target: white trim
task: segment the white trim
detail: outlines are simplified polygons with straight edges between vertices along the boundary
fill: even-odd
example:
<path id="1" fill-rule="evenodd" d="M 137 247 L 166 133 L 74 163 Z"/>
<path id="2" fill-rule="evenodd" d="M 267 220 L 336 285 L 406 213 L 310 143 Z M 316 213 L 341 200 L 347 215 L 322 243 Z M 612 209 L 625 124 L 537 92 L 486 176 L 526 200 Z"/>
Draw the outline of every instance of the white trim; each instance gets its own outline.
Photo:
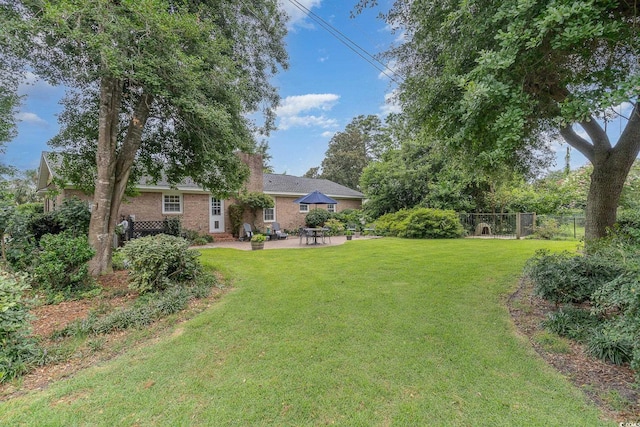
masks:
<path id="1" fill-rule="evenodd" d="M 305 204 L 301 203 L 299 205 L 299 212 L 302 213 L 308 213 L 309 211 L 309 204 Z M 305 206 L 306 208 L 306 210 L 304 210 L 303 211 L 302 206 Z"/>
<path id="2" fill-rule="evenodd" d="M 162 200 L 162 213 L 166 215 L 175 214 L 182 214 L 184 210 L 184 203 L 183 196 L 181 193 L 173 192 L 163 192 L 161 202 Z M 178 199 L 179 207 L 179 211 L 167 211 L 165 208 L 165 197 L 169 197 L 167 196 L 178 196 L 179 200 Z M 174 202 L 171 203 L 175 203 L 175 200 Z"/>

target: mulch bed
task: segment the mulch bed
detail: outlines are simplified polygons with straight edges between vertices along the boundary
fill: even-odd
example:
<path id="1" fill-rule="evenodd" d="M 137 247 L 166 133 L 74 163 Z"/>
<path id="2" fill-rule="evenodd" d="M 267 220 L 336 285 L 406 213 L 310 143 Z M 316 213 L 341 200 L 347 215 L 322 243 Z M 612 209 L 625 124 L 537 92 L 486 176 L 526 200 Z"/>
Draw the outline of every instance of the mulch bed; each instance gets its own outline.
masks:
<path id="1" fill-rule="evenodd" d="M 92 310 L 98 310 L 102 313 L 132 304 L 139 295 L 128 288 L 128 271 L 117 271 L 111 274 L 102 276 L 98 278 L 99 285 L 103 290 L 100 296 L 94 298 L 74 301 L 66 301 L 53 305 L 44 305 L 36 307 L 30 311 L 36 317 L 32 324 L 32 334 L 40 338 L 45 346 L 52 343 L 50 338 L 52 333 L 60 330 L 75 320 L 86 318 Z M 50 364 L 37 368 L 22 377 L 18 381 L 0 384 L 0 402 L 33 390 L 45 389 L 51 382 L 68 377 L 82 369 L 117 356 L 118 352 L 113 349 L 133 331 L 117 331 L 99 336 L 102 341 L 101 349 L 83 352 L 62 363 Z M 209 297 L 198 300 L 191 300 L 188 307 L 179 314 L 179 321 L 185 321 L 213 304 L 225 291 L 214 286 Z M 163 331 L 163 318 L 148 327 L 154 331 L 148 340 L 155 338 Z"/>
<path id="2" fill-rule="evenodd" d="M 566 353 L 553 353 L 544 349 L 533 337 L 542 331 L 541 323 L 548 313 L 556 309 L 555 305 L 533 295 L 533 285 L 529 280 L 522 279 L 516 292 L 509 297 L 508 304 L 510 313 L 519 332 L 526 336 L 539 355 L 548 363 L 568 378 L 573 384 L 582 389 L 585 393 L 604 413 L 608 417 L 619 422 L 635 422 L 640 421 L 640 390 L 635 383 L 634 372 L 627 366 L 620 366 L 607 363 L 592 357 L 587 354 L 583 345 L 574 342 L 570 343 L 570 351 Z"/>

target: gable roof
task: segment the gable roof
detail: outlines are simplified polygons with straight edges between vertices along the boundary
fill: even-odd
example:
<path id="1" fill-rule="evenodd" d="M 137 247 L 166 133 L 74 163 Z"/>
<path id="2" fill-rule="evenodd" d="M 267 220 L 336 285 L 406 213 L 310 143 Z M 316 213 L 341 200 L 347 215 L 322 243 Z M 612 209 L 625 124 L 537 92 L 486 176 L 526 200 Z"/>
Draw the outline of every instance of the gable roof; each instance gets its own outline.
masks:
<path id="1" fill-rule="evenodd" d="M 276 194 L 298 196 L 303 196 L 317 190 L 332 198 L 357 198 L 364 199 L 364 194 L 360 192 L 347 187 L 325 179 L 318 179 L 299 177 L 289 175 L 271 174 L 264 173 L 263 178 L 263 191 L 267 194 Z"/>

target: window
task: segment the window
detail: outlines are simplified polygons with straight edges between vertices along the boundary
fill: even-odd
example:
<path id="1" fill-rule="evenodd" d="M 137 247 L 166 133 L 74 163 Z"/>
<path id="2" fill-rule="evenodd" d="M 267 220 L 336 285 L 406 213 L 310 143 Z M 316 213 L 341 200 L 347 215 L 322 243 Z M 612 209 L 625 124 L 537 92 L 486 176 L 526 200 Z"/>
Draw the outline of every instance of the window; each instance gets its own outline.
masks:
<path id="1" fill-rule="evenodd" d="M 179 194 L 163 194 L 163 214 L 182 213 L 182 196 Z"/>
<path id="2" fill-rule="evenodd" d="M 299 212 L 303 213 L 307 213 L 309 210 L 309 206 L 306 204 L 300 204 L 299 211 Z"/>
<path id="3" fill-rule="evenodd" d="M 213 198 L 211 200 L 211 215 L 214 216 L 218 216 L 222 215 L 222 204 L 221 200 Z"/>
<path id="4" fill-rule="evenodd" d="M 263 210 L 263 218 L 264 222 L 271 222 L 275 221 L 275 208 L 266 208 L 264 209 Z"/>
<path id="5" fill-rule="evenodd" d="M 336 212 L 336 208 L 335 204 L 327 204 L 327 211 L 331 213 L 332 213 Z"/>

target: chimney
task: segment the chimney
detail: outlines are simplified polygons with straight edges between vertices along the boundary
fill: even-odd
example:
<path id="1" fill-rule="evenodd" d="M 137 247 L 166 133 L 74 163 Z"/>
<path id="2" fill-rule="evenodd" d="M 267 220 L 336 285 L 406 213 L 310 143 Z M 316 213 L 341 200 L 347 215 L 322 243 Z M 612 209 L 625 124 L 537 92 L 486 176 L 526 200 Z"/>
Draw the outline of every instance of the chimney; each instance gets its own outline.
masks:
<path id="1" fill-rule="evenodd" d="M 263 167 L 262 156 L 259 154 L 250 154 L 242 152 L 239 152 L 238 155 L 241 160 L 249 167 L 250 171 L 250 175 L 245 187 L 250 192 L 263 192 L 264 188 L 263 179 Z"/>

